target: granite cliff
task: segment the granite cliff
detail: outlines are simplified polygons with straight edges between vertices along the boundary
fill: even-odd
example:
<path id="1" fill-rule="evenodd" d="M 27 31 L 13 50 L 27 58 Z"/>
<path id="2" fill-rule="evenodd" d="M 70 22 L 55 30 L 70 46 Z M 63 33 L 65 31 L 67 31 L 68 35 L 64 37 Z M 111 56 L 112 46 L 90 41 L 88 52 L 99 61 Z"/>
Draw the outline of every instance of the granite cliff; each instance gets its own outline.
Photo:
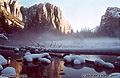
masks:
<path id="1" fill-rule="evenodd" d="M 64 18 L 62 14 L 61 8 L 52 4 L 48 3 L 44 3 L 42 4 L 34 5 L 28 8 L 24 7 L 21 8 L 21 9 L 23 16 L 23 21 L 25 22 L 26 26 L 27 29 L 31 30 L 35 31 L 33 30 L 40 31 L 42 29 L 57 29 L 64 33 L 66 33 L 66 34 L 71 32 L 71 26 L 69 24 Z"/>
<path id="2" fill-rule="evenodd" d="M 21 20 L 24 18 L 22 18 L 22 14 L 20 10 L 20 9 L 22 5 L 16 0 L 0 0 L 0 5 L 4 6 L 7 10 L 7 11 L 13 15 Z M 9 23 L 8 22 L 8 24 L 9 24 Z"/>
<path id="3" fill-rule="evenodd" d="M 23 18 L 21 17 L 23 17 L 21 12 L 20 9 L 22 5 L 16 0 L 0 0 L 0 32 L 3 33 L 4 32 L 9 33 L 13 33 L 17 31 L 18 31 L 19 28 L 18 27 L 15 22 L 16 21 L 11 18 L 13 16 L 13 19 L 15 16 L 15 19 L 18 18 L 16 19 L 22 22 Z M 5 18 L 8 16 L 9 19 Z M 3 15 L 8 14 L 5 16 Z M 12 21 L 9 20 L 11 19 Z"/>
<path id="4" fill-rule="evenodd" d="M 120 37 L 120 8 L 114 7 L 108 7 L 106 11 L 105 15 L 102 16 L 101 20 L 100 27 L 99 27 L 97 32 L 101 35 L 104 36 L 116 37 Z"/>
<path id="5" fill-rule="evenodd" d="M 37 5 L 34 5 L 28 8 L 22 5 L 16 0 L 1 0 L 0 3 L 0 5 L 4 6 L 7 10 L 7 11 L 13 15 L 18 18 L 25 23 L 24 30 L 26 31 L 35 32 L 33 31 L 38 32 L 42 30 L 55 30 L 59 31 L 63 33 L 71 33 L 72 28 L 71 27 L 68 22 L 68 21 L 65 20 L 62 14 L 61 8 L 50 3 L 41 3 Z M 4 28 L 5 28 L 5 24 L 6 26 L 6 30 L 10 27 L 8 26 L 12 26 L 12 24 L 9 20 L 1 18 L 0 20 L 4 20 L 1 22 L 0 21 L 0 26 Z"/>

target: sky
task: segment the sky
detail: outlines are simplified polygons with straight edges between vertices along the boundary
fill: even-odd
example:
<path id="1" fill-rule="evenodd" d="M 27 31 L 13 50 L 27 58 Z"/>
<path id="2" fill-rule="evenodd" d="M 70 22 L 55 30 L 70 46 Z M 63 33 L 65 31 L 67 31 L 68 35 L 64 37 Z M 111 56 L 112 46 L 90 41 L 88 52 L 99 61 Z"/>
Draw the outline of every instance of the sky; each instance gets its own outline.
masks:
<path id="1" fill-rule="evenodd" d="M 81 28 L 87 28 L 91 29 L 95 27 L 100 25 L 101 17 L 101 16 L 105 14 L 107 7 L 119 7 L 120 9 L 120 0 L 18 0 L 18 2 L 19 2 L 23 5 L 27 7 L 29 7 L 35 4 L 37 4 L 45 2 L 49 2 L 60 7 L 61 7 L 62 13 L 65 18 L 69 23 L 73 29 L 74 31 L 79 30 L 80 32 Z"/>

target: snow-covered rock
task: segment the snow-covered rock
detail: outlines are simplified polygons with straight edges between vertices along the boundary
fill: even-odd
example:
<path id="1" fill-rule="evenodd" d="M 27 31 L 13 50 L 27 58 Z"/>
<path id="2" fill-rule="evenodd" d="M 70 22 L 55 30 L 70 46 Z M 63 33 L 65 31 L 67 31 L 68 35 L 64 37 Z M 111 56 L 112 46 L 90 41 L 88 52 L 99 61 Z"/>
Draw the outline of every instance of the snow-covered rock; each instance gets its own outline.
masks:
<path id="1" fill-rule="evenodd" d="M 51 59 L 51 56 L 48 53 L 41 53 L 41 54 L 30 54 L 30 55 L 26 55 L 24 56 L 24 59 L 26 59 L 27 62 L 30 62 L 33 61 L 33 59 L 35 59 L 38 58 L 39 61 L 47 62 L 47 63 L 51 63 L 51 61 L 49 59 Z M 45 58 L 47 58 L 45 59 Z M 46 60 L 47 59 L 47 60 Z"/>
<path id="2" fill-rule="evenodd" d="M 14 50 L 19 51 L 19 48 L 15 48 Z"/>
<path id="3" fill-rule="evenodd" d="M 15 55 L 19 55 L 19 53 L 15 53 Z"/>
<path id="4" fill-rule="evenodd" d="M 0 66 L 0 70 L 3 70 L 3 68 L 1 64 Z"/>
<path id="5" fill-rule="evenodd" d="M 108 7 L 106 11 L 105 15 L 102 16 L 101 23 L 97 31 L 99 33 L 103 36 L 107 36 L 112 37 L 110 36 L 115 37 L 120 37 L 120 33 L 119 29 L 120 29 L 119 23 L 120 15 L 120 8 L 116 7 Z M 104 18 L 103 19 L 103 17 L 104 17 Z M 111 32 L 112 32 L 112 33 L 111 34 Z"/>
<path id="6" fill-rule="evenodd" d="M 35 49 L 36 52 L 40 51 L 38 50 L 40 49 Z"/>
<path id="7" fill-rule="evenodd" d="M 85 59 L 79 55 L 68 55 L 64 57 L 64 59 L 65 61 L 70 63 L 71 62 L 75 63 L 73 64 L 78 64 L 85 63 Z"/>
<path id="8" fill-rule="evenodd" d="M 7 64 L 7 60 L 1 55 L 0 54 L 0 59 L 1 65 L 6 65 Z"/>
<path id="9" fill-rule="evenodd" d="M 41 55 L 40 53 L 41 57 L 47 57 L 47 58 L 51 59 L 51 56 L 47 53 L 41 53 Z"/>
<path id="10" fill-rule="evenodd" d="M 95 65 L 101 66 L 105 65 L 105 63 L 102 59 L 98 59 L 94 61 Z"/>
<path id="11" fill-rule="evenodd" d="M 111 16 L 115 18 L 119 18 L 120 16 L 119 12 L 120 14 L 120 8 L 114 7 L 108 7 L 106 11 L 107 14 L 108 12 L 109 18 Z"/>
<path id="12" fill-rule="evenodd" d="M 0 78 L 9 78 L 7 77 L 6 77 L 0 76 Z"/>
<path id="13" fill-rule="evenodd" d="M 81 64 L 81 61 L 79 59 L 75 59 L 74 62 L 74 64 Z"/>
<path id="14" fill-rule="evenodd" d="M 18 47 L 14 49 L 14 52 L 17 53 L 19 52 L 19 48 Z"/>
<path id="15" fill-rule="evenodd" d="M 13 74 L 11 75 L 16 74 L 16 70 L 12 67 L 7 67 L 0 72 L 3 74 Z"/>
<path id="16" fill-rule="evenodd" d="M 111 63 L 106 62 L 104 65 L 105 68 L 112 68 L 112 69 L 116 67 Z"/>
<path id="17" fill-rule="evenodd" d="M 106 68 L 114 68 L 115 67 L 112 63 L 106 62 L 105 63 L 102 59 L 98 59 L 94 61 L 95 65 L 102 66 Z"/>
<path id="18" fill-rule="evenodd" d="M 117 60 L 120 61 L 120 56 L 119 57 L 118 55 Z"/>
<path id="19" fill-rule="evenodd" d="M 44 63 L 46 63 L 50 64 L 52 62 L 48 59 L 44 58 L 39 58 L 38 60 Z"/>
<path id="20" fill-rule="evenodd" d="M 64 59 L 66 62 L 71 62 L 72 60 L 70 56 L 65 56 Z"/>
<path id="21" fill-rule="evenodd" d="M 26 52 L 25 55 L 30 55 L 31 53 L 30 52 Z"/>

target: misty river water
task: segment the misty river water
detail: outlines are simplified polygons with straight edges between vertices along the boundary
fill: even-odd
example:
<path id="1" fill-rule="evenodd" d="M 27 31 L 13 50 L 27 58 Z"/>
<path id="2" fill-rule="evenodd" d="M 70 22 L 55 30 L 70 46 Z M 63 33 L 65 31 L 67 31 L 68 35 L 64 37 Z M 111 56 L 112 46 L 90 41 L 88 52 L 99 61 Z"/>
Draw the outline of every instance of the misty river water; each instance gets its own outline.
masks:
<path id="1" fill-rule="evenodd" d="M 38 78 L 36 77 L 41 78 L 87 78 L 82 76 L 85 76 L 87 74 L 104 74 L 102 75 L 108 74 L 115 73 L 119 72 L 120 74 L 120 70 L 118 69 L 116 69 L 112 70 L 114 69 L 109 70 L 101 68 L 96 67 L 96 66 L 91 63 L 81 64 L 83 65 L 78 65 L 66 64 L 63 59 L 62 57 L 54 56 L 50 56 L 52 57 L 52 61 L 51 64 L 47 65 L 39 64 L 41 65 L 31 63 L 27 64 L 27 65 L 22 62 L 18 62 L 17 59 L 23 59 L 23 54 L 25 54 L 21 52 L 19 55 L 15 54 L 14 51 L 10 50 L 9 51 L 7 50 L 0 50 L 0 55 L 2 55 L 6 58 L 11 57 L 11 61 L 10 65 L 7 66 L 10 67 L 14 67 L 16 69 L 16 73 L 19 75 L 23 75 L 24 74 L 28 76 L 30 78 L 30 77 L 33 78 Z M 101 55 L 81 55 L 87 59 L 89 59 L 93 61 L 94 60 L 100 58 L 104 60 L 106 62 L 110 62 L 114 64 L 115 64 L 116 61 L 117 63 L 117 56 L 113 56 Z M 92 78 L 94 77 L 90 77 L 88 78 Z M 96 78 L 100 78 L 102 77 L 98 77 Z"/>

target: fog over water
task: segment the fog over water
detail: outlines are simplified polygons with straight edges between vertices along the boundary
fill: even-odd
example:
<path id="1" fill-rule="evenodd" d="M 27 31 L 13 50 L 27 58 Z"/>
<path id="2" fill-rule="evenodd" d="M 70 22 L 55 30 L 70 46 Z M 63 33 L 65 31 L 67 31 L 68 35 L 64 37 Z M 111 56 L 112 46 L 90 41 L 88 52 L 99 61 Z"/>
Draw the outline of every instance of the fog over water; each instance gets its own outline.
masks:
<path id="1" fill-rule="evenodd" d="M 38 44 L 40 45 L 44 45 L 45 47 L 54 48 L 119 48 L 120 46 L 120 39 L 118 38 L 101 37 L 90 37 L 86 38 L 79 36 L 81 37 L 76 37 L 75 35 L 71 35 L 71 34 L 66 35 L 55 33 L 54 34 L 50 32 L 43 32 L 45 33 L 37 34 L 32 33 L 30 34 L 28 33 L 21 36 L 18 35 L 13 38 L 9 38 L 10 40 L 10 42 L 5 43 L 7 42 L 3 43 L 7 45 L 18 46 L 32 46 L 36 45 L 36 48 Z"/>

